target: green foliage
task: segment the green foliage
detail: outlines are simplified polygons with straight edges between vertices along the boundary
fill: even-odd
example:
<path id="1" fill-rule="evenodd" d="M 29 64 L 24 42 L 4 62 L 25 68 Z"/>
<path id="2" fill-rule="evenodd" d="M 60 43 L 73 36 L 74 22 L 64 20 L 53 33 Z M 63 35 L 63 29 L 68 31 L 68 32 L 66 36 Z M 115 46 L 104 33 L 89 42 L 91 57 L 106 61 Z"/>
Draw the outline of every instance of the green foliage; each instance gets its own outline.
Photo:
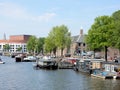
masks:
<path id="1" fill-rule="evenodd" d="M 117 11 L 112 14 L 112 18 L 113 17 L 115 21 L 120 21 L 120 10 Z"/>
<path id="2" fill-rule="evenodd" d="M 88 37 L 87 35 L 86 41 L 89 47 L 93 50 L 100 49 L 101 48 L 105 48 L 105 58 L 107 61 L 107 48 L 113 45 L 114 41 L 113 42 L 114 37 L 114 34 L 115 26 L 113 18 L 108 16 L 99 16 L 101 17 L 97 17 L 94 22 L 94 23 L 91 27 L 88 33 Z"/>
<path id="3" fill-rule="evenodd" d="M 39 38 L 38 41 L 37 50 L 38 52 L 42 52 L 43 53 L 44 46 L 45 38 Z"/>
<path id="4" fill-rule="evenodd" d="M 4 51 L 9 51 L 10 49 L 10 48 L 9 44 L 5 44 L 3 47 Z"/>
<path id="5" fill-rule="evenodd" d="M 114 30 L 114 25 L 113 18 L 112 18 L 108 16 L 99 16 L 101 17 L 97 17 L 94 22 L 94 24 L 93 24 L 88 32 L 88 37 L 87 35 L 86 41 L 89 47 L 93 50 L 98 48 L 102 48 L 106 46 L 108 47 L 112 45 L 112 40 L 111 42 Z"/>
<path id="6" fill-rule="evenodd" d="M 66 47 L 70 47 L 71 40 L 71 36 L 70 32 L 69 32 L 67 27 L 64 25 L 59 26 L 53 27 L 53 28 L 50 32 L 48 36 L 45 41 L 45 47 L 46 51 L 51 52 L 52 51 L 56 51 L 57 47 L 59 49 L 61 49 L 61 55 L 63 55 L 63 49 Z"/>
<path id="7" fill-rule="evenodd" d="M 69 32 L 67 27 L 64 25 L 60 25 L 62 26 L 57 27 L 59 26 L 55 27 L 56 36 L 55 37 L 55 42 L 56 46 L 59 46 L 57 47 L 61 49 L 61 56 L 63 56 L 63 51 L 65 47 L 69 47 L 69 46 L 71 42 L 71 37 L 70 32 Z"/>
<path id="8" fill-rule="evenodd" d="M 28 41 L 27 43 L 27 47 L 28 51 L 34 53 L 32 52 L 36 51 L 37 47 L 38 43 L 37 45 L 38 42 L 36 37 L 35 36 L 31 36 Z"/>
<path id="9" fill-rule="evenodd" d="M 54 38 L 49 36 L 45 39 L 45 50 L 46 52 L 50 52 L 51 53 L 52 52 L 54 48 L 56 48 L 54 41 Z"/>
<path id="10" fill-rule="evenodd" d="M 54 30 L 56 30 L 54 26 L 53 29 L 49 32 L 48 36 L 45 40 L 45 48 L 46 52 L 50 52 L 51 53 L 53 51 L 55 55 L 57 47 L 55 43 L 55 41 L 56 31 Z"/>
<path id="11" fill-rule="evenodd" d="M 18 50 L 16 51 L 21 51 L 22 49 L 22 47 L 20 47 L 16 49 Z"/>
<path id="12" fill-rule="evenodd" d="M 114 18 L 115 28 L 114 35 L 114 39 L 113 42 L 114 40 L 113 46 L 114 46 L 119 49 L 120 49 L 120 36 L 119 38 L 120 34 L 120 10 L 117 11 L 112 14 L 113 20 Z"/>

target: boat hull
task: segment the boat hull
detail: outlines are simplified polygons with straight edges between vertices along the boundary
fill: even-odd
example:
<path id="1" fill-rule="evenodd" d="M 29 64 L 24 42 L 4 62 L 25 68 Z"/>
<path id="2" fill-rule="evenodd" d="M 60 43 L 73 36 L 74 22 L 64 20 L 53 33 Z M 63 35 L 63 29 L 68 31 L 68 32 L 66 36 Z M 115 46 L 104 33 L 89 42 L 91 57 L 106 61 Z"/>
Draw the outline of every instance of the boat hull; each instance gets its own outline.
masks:
<path id="1" fill-rule="evenodd" d="M 54 69 L 52 70 L 57 69 L 58 69 L 58 66 L 56 65 L 38 65 L 36 66 L 42 69 Z"/>
<path id="2" fill-rule="evenodd" d="M 0 64 L 5 64 L 5 62 L 0 62 Z"/>
<path id="3" fill-rule="evenodd" d="M 43 69 L 58 69 L 58 65 L 56 61 L 52 60 L 41 60 L 37 61 L 37 62 L 36 66 Z"/>

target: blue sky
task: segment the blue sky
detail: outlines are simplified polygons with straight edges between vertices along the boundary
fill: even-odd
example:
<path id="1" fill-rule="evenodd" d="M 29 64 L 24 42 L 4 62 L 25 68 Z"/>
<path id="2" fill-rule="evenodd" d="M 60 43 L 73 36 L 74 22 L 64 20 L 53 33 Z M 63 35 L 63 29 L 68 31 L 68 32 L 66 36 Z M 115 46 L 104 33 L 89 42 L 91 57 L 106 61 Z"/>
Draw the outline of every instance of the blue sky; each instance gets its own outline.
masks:
<path id="1" fill-rule="evenodd" d="M 58 26 L 63 24 L 66 25 L 71 32 L 72 36 L 77 35 L 79 34 L 81 26 L 83 29 L 85 34 L 86 33 L 87 33 L 90 27 L 93 23 L 95 18 L 99 16 L 106 15 L 112 15 L 112 13 L 118 10 L 120 10 L 120 0 L 0 0 L 0 39 L 3 39 L 4 32 L 6 34 L 7 38 L 11 35 L 21 35 L 23 34 L 34 35 L 38 37 L 46 37 L 50 31 L 54 26 Z"/>

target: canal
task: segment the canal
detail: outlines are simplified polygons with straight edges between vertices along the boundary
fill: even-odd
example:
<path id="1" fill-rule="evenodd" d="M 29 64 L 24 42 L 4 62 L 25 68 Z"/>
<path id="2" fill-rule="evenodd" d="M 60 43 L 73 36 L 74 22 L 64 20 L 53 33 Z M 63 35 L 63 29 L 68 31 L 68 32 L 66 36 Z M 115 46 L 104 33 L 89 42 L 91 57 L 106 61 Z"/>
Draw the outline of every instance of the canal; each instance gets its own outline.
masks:
<path id="1" fill-rule="evenodd" d="M 94 78 L 88 75 L 81 73 L 75 72 L 74 70 L 68 69 L 49 70 L 43 70 L 41 69 L 37 70 L 33 68 L 34 62 L 22 62 L 16 63 L 14 58 L 7 57 L 3 56 L 1 56 L 2 60 L 5 61 L 5 64 L 0 64 L 0 90 L 120 90 L 120 80 L 107 80 L 96 78 Z"/>

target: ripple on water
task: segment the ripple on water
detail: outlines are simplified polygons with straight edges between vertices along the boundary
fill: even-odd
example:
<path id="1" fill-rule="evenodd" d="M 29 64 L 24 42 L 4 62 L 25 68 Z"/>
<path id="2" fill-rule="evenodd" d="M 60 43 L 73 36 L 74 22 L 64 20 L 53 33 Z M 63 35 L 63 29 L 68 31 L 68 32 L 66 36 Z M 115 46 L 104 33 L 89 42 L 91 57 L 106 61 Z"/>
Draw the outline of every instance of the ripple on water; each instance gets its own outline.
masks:
<path id="1" fill-rule="evenodd" d="M 33 62 L 24 62 L 16 63 L 14 59 L 9 57 L 2 57 L 2 59 L 7 63 L 0 65 L 0 90 L 120 90 L 120 81 L 118 80 L 106 80 L 95 78 L 91 78 L 91 77 L 87 75 L 82 73 L 78 73 L 74 71 L 69 69 L 63 70 L 62 69 L 58 70 L 37 70 L 33 69 Z"/>

